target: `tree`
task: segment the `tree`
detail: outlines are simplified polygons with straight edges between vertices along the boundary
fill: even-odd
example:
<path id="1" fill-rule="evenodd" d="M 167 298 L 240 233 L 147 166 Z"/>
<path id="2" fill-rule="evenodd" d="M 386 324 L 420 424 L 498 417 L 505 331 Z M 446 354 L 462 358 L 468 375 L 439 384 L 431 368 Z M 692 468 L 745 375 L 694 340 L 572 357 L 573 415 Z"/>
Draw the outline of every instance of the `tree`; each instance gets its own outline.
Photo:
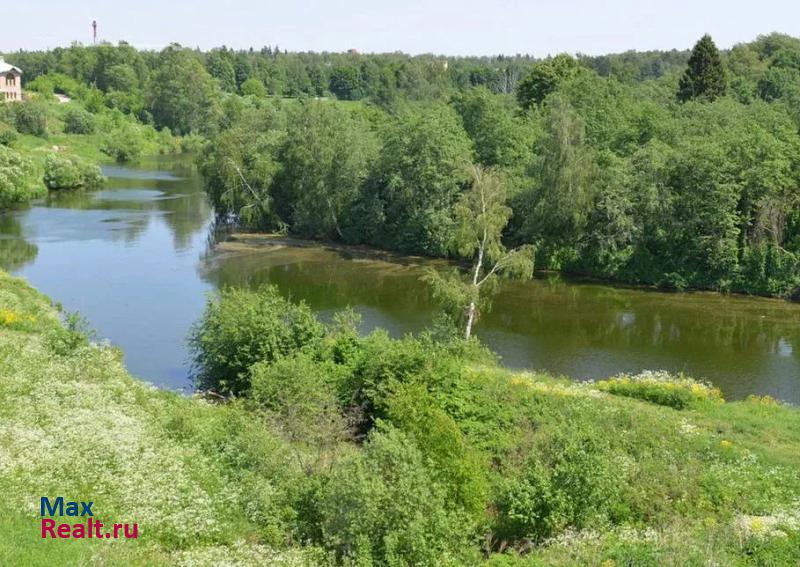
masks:
<path id="1" fill-rule="evenodd" d="M 95 124 L 95 116 L 79 107 L 72 107 L 67 110 L 63 116 L 64 126 L 64 132 L 74 134 L 89 134 L 94 132 Z"/>
<path id="2" fill-rule="evenodd" d="M 279 168 L 276 155 L 283 138 L 277 131 L 283 127 L 282 120 L 274 107 L 266 106 L 260 110 L 248 109 L 231 125 L 216 136 L 213 144 L 207 144 L 199 162 L 205 181 L 206 191 L 217 213 L 223 217 L 233 218 L 243 226 L 263 230 L 284 230 L 285 225 L 274 211 L 274 204 L 271 192 L 274 178 Z"/>
<path id="3" fill-rule="evenodd" d="M 235 92 L 236 88 L 236 77 L 233 57 L 233 53 L 223 49 L 212 50 L 208 55 L 206 61 L 206 67 L 210 75 L 219 81 L 220 88 L 228 92 Z"/>
<path id="4" fill-rule="evenodd" d="M 560 54 L 555 57 L 542 62 L 536 65 L 531 73 L 520 82 L 517 92 L 518 102 L 524 109 L 528 109 L 535 105 L 541 104 L 547 95 L 554 91 L 563 80 L 576 75 L 579 69 L 578 62 L 568 54 Z"/>
<path id="5" fill-rule="evenodd" d="M 209 74 L 195 53 L 176 45 L 170 45 L 159 54 L 159 68 L 152 85 L 151 100 L 151 111 L 157 126 L 169 128 L 177 134 L 184 134 L 211 131 L 219 97 L 217 83 Z"/>
<path id="6" fill-rule="evenodd" d="M 454 106 L 461 116 L 465 129 L 474 142 L 478 161 L 485 166 L 511 167 L 520 165 L 529 161 L 533 145 L 534 132 L 524 117 L 516 117 L 513 111 L 513 102 L 505 98 L 494 95 L 484 87 L 475 87 L 460 94 L 454 98 Z"/>
<path id="7" fill-rule="evenodd" d="M 47 106 L 39 101 L 30 100 L 22 103 L 14 105 L 15 125 L 18 132 L 25 134 L 30 134 L 40 137 L 47 137 L 48 133 L 48 117 L 49 111 Z"/>
<path id="8" fill-rule="evenodd" d="M 546 128 L 547 132 L 539 147 L 540 156 L 532 171 L 538 183 L 532 193 L 533 199 L 526 220 L 526 234 L 532 241 L 542 237 L 547 243 L 573 243 L 582 233 L 592 205 L 595 165 L 593 152 L 585 142 L 585 125 L 581 118 L 563 97 L 557 96 L 550 102 Z"/>
<path id="9" fill-rule="evenodd" d="M 383 145 L 377 167 L 371 182 L 372 195 L 378 202 L 378 209 L 373 216 L 380 223 L 375 232 L 376 244 L 390 248 L 440 255 L 445 252 L 453 223 L 452 208 L 464 181 L 463 166 L 471 160 L 471 143 L 454 110 L 440 103 L 431 105 L 407 107 L 383 132 Z"/>
<path id="10" fill-rule="evenodd" d="M 432 286 L 434 297 L 459 320 L 463 320 L 465 327 L 465 338 L 469 339 L 481 305 L 486 305 L 486 294 L 481 295 L 486 286 L 491 286 L 499 275 L 527 279 L 533 275 L 533 250 L 531 246 L 522 246 L 509 251 L 502 243 L 501 237 L 512 211 L 506 204 L 507 194 L 505 181 L 499 172 L 472 165 L 469 169 L 471 185 L 461 196 L 455 210 L 457 227 L 451 243 L 452 251 L 462 258 L 471 260 L 473 264 L 467 282 L 457 270 L 445 275 L 432 270 L 423 277 Z"/>
<path id="11" fill-rule="evenodd" d="M 695 44 L 688 62 L 688 67 L 679 82 L 678 99 L 683 102 L 693 99 L 698 98 L 710 101 L 725 95 L 727 87 L 726 72 L 721 60 L 719 52 L 711 37 L 707 33 Z"/>
<path id="12" fill-rule="evenodd" d="M 290 222 L 293 230 L 307 237 L 333 239 L 344 239 L 343 230 L 377 152 L 377 143 L 366 122 L 350 112 L 328 102 L 310 101 L 302 104 L 290 117 L 285 141 L 278 153 L 281 170 L 275 182 L 277 206 L 281 218 Z"/>
<path id="13" fill-rule="evenodd" d="M 360 71 L 355 65 L 344 65 L 335 67 L 330 77 L 329 89 L 338 99 L 347 100 L 357 100 L 363 97 L 363 86 Z"/>
<path id="14" fill-rule="evenodd" d="M 241 84 L 241 91 L 243 96 L 253 96 L 257 98 L 265 98 L 267 94 L 264 84 L 258 79 L 254 77 L 250 77 Z"/>
<path id="15" fill-rule="evenodd" d="M 268 364 L 307 349 L 313 350 L 324 335 L 324 328 L 307 305 L 303 303 L 295 304 L 282 297 L 276 287 L 263 286 L 254 291 L 233 288 L 223 289 L 218 297 L 209 297 L 204 314 L 192 329 L 189 342 L 193 360 L 196 381 L 199 387 L 216 390 L 221 393 L 237 395 L 250 388 L 250 367 L 257 362 Z"/>

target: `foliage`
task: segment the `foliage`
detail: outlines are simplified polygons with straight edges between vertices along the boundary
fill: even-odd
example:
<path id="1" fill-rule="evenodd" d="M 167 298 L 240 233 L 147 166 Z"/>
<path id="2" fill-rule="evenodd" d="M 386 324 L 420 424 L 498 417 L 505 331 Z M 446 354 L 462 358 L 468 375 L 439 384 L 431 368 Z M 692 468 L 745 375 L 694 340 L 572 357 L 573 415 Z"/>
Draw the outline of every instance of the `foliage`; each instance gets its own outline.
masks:
<path id="1" fill-rule="evenodd" d="M 541 104 L 550 93 L 554 92 L 561 82 L 575 75 L 579 69 L 578 62 L 567 54 L 560 54 L 553 58 L 541 62 L 534 66 L 530 74 L 521 81 L 517 90 L 517 96 L 520 106 L 526 110 L 536 105 Z"/>
<path id="2" fill-rule="evenodd" d="M 506 204 L 507 195 L 504 178 L 495 171 L 482 169 L 478 166 L 470 166 L 471 187 L 462 193 L 455 209 L 456 226 L 450 246 L 455 255 L 472 263 L 467 282 L 456 270 L 447 276 L 431 269 L 424 278 L 432 285 L 433 295 L 450 313 L 458 321 L 463 321 L 465 328 L 465 338 L 470 339 L 473 325 L 479 313 L 479 308 L 488 306 L 486 288 L 491 289 L 495 277 L 501 275 L 527 279 L 533 276 L 533 250 L 526 245 L 510 251 L 503 245 L 501 237 L 511 215 L 511 210 Z"/>
<path id="3" fill-rule="evenodd" d="M 458 564 L 456 558 L 465 542 L 465 534 L 459 527 L 459 517 L 450 511 L 443 487 L 435 482 L 426 468 L 423 455 L 411 440 L 400 430 L 389 428 L 373 433 L 362 452 L 341 463 L 326 480 L 319 497 L 320 529 L 325 546 L 334 550 L 341 560 L 363 564 L 407 565 Z"/>
<path id="4" fill-rule="evenodd" d="M 685 409 L 698 403 L 722 401 L 722 395 L 718 388 L 683 377 L 676 378 L 664 372 L 646 372 L 635 376 L 628 376 L 624 375 L 597 382 L 596 386 L 600 390 L 616 395 L 631 397 L 678 409 Z"/>
<path id="5" fill-rule="evenodd" d="M 7 146 L 11 145 L 18 137 L 16 130 L 11 126 L 3 122 L 0 122 L 0 145 Z"/>
<path id="6" fill-rule="evenodd" d="M 190 342 L 195 368 L 195 380 L 200 388 L 212 389 L 224 394 L 239 394 L 250 388 L 248 371 L 251 365 L 262 360 L 270 362 L 291 354 L 314 346 L 322 337 L 323 329 L 305 304 L 295 305 L 282 298 L 275 287 L 264 287 L 254 291 L 231 289 L 223 290 L 218 298 L 209 298 L 204 315 L 192 331 Z"/>
<path id="7" fill-rule="evenodd" d="M 460 115 L 466 130 L 473 142 L 478 160 L 482 165 L 515 168 L 527 166 L 531 159 L 536 132 L 531 121 L 515 117 L 511 99 L 505 99 L 495 96 L 486 87 L 477 87 L 461 93 L 454 99 L 453 104 Z"/>
<path id="8" fill-rule="evenodd" d="M 123 123 L 104 136 L 101 149 L 104 153 L 113 158 L 120 163 L 133 161 L 140 157 L 143 151 L 144 142 L 140 131 L 134 126 L 128 123 Z"/>
<path id="9" fill-rule="evenodd" d="M 271 185 L 280 166 L 275 158 L 283 137 L 276 131 L 282 124 L 282 118 L 274 109 L 268 108 L 231 107 L 231 125 L 225 129 L 215 138 L 214 143 L 206 146 L 200 156 L 199 165 L 205 179 L 206 191 L 218 214 L 224 218 L 229 216 L 236 218 L 242 226 L 272 230 L 282 228 L 284 224 L 275 211 Z M 253 123 L 261 126 L 255 134 L 250 130 Z"/>
<path id="10" fill-rule="evenodd" d="M 32 160 L 5 146 L 0 145 L 0 209 L 5 209 L 16 203 L 23 203 L 44 194 L 44 186 L 39 182 L 36 167 Z"/>
<path id="11" fill-rule="evenodd" d="M 77 157 L 51 153 L 45 158 L 44 169 L 44 183 L 50 189 L 70 189 L 79 188 L 92 189 L 100 187 L 105 180 L 98 165 L 86 163 Z"/>
<path id="12" fill-rule="evenodd" d="M 207 72 L 198 58 L 192 51 L 172 44 L 159 54 L 158 71 L 153 78 L 151 112 L 156 125 L 160 127 L 167 127 L 177 134 L 207 133 L 213 130 L 218 97 L 217 84 Z"/>
<path id="13" fill-rule="evenodd" d="M 263 83 L 256 78 L 252 77 L 244 81 L 241 85 L 241 93 L 245 96 L 253 96 L 257 98 L 262 98 L 266 97 L 267 93 L 266 89 Z"/>
<path id="14" fill-rule="evenodd" d="M 48 134 L 48 110 L 46 105 L 39 101 L 31 100 L 22 103 L 14 105 L 14 116 L 15 126 L 18 132 L 46 138 Z"/>
<path id="15" fill-rule="evenodd" d="M 367 237 L 373 235 L 375 244 L 406 251 L 416 251 L 439 256 L 446 251 L 453 225 L 452 209 L 465 178 L 464 166 L 471 161 L 470 141 L 460 122 L 458 115 L 449 107 L 437 104 L 423 107 L 408 107 L 398 114 L 382 132 L 382 147 L 365 196 L 364 205 L 372 208 L 369 218 L 363 219 L 367 223 L 381 221 L 378 227 L 364 227 L 359 232 Z"/>
<path id="16" fill-rule="evenodd" d="M 118 349 L 89 342 L 76 318 L 65 330 L 48 300 L 19 280 L 0 273 L 0 353 L 9 363 L 0 367 L 0 401 L 4 502 L 0 559 L 14 565 L 32 558 L 123 563 L 215 565 L 232 559 L 243 564 L 298 565 L 474 565 L 601 564 L 608 561 L 659 565 L 680 559 L 699 564 L 796 564 L 800 525 L 799 490 L 800 411 L 769 400 L 722 403 L 712 391 L 687 380 L 677 383 L 697 396 L 681 411 L 622 395 L 609 395 L 597 384 L 575 384 L 546 376 L 504 370 L 472 341 L 437 342 L 429 335 L 393 340 L 383 331 L 361 338 L 354 331 L 352 314 L 343 314 L 311 343 L 274 358 L 269 351 L 246 371 L 251 388 L 223 404 L 157 390 L 128 376 Z M 133 546 L 100 544 L 84 539 L 56 549 L 26 536 L 33 514 L 26 511 L 43 491 L 94 500 L 98 520 L 138 521 L 141 539 Z M 268 291 L 240 293 L 246 314 L 229 302 L 217 315 L 252 331 L 250 311 L 268 303 L 285 316 L 297 307 Z M 262 326 L 262 333 L 242 333 L 220 353 L 253 352 L 254 337 L 277 336 Z M 265 308 L 259 316 L 275 321 L 275 312 Z"/>
<path id="17" fill-rule="evenodd" d="M 710 36 L 706 33 L 697 43 L 694 47 L 688 62 L 688 68 L 682 76 L 679 84 L 678 99 L 684 102 L 691 99 L 698 98 L 712 101 L 725 94 L 727 87 L 726 73 L 719 52 Z"/>
<path id="18" fill-rule="evenodd" d="M 707 36 L 694 49 L 572 57 L 564 54 L 542 60 L 523 55 L 508 57 L 444 57 L 395 54 L 288 53 L 274 46 L 242 51 L 221 47 L 205 53 L 173 45 L 159 52 L 138 51 L 125 43 L 8 54 L 9 61 L 25 69 L 24 81 L 43 91 L 66 92 L 93 116 L 98 137 L 82 142 L 100 146 L 114 159 L 129 160 L 151 151 L 178 151 L 172 132 L 206 138 L 199 160 L 211 201 L 221 218 L 251 230 L 286 231 L 297 235 L 439 256 L 456 256 L 449 247 L 455 225 L 454 206 L 469 183 L 461 164 L 472 162 L 500 170 L 508 178 L 508 205 L 513 212 L 502 237 L 505 247 L 536 246 L 538 267 L 678 290 L 697 288 L 789 297 L 800 291 L 800 205 L 796 189 L 800 175 L 800 40 L 772 33 L 720 53 Z M 25 107 L 21 129 L 59 137 L 61 120 L 69 133 L 78 117 L 68 107 L 29 102 L 48 109 L 45 123 L 26 116 L 28 105 L 3 105 L 0 121 L 16 125 L 16 109 Z M 684 104 L 674 104 L 681 82 Z"/>
<path id="19" fill-rule="evenodd" d="M 90 134 L 94 132 L 94 117 L 88 112 L 78 107 L 72 107 L 63 115 L 64 127 L 64 132 L 74 134 Z"/>
<path id="20" fill-rule="evenodd" d="M 342 239 L 352 223 L 350 215 L 377 152 L 377 141 L 365 120 L 327 102 L 312 102 L 302 104 L 288 118 L 288 130 L 278 153 L 278 158 L 281 168 L 276 178 L 273 193 L 279 205 L 277 211 L 281 218 L 289 220 L 294 231 L 305 237 L 328 239 Z"/>

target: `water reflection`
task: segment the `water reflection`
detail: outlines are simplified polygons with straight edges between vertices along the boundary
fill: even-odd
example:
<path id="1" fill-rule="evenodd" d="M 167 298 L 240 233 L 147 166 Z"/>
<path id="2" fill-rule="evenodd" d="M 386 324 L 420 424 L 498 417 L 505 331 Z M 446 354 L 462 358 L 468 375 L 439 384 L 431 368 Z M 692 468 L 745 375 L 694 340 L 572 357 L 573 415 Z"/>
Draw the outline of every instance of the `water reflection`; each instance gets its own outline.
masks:
<path id="1" fill-rule="evenodd" d="M 22 226 L 13 214 L 0 214 L 0 269 L 11 272 L 18 270 L 35 259 L 38 252 L 38 247 L 24 238 L 22 234 Z"/>

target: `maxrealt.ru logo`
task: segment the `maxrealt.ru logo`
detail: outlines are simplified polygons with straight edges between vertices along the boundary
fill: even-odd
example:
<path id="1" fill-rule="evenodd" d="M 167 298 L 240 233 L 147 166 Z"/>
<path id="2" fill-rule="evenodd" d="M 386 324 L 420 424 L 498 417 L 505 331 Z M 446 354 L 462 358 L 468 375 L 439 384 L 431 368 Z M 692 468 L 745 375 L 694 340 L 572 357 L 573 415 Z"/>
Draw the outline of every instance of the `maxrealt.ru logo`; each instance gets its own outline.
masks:
<path id="1" fill-rule="evenodd" d="M 51 501 L 48 497 L 41 497 L 41 537 L 57 539 L 81 539 L 85 538 L 110 539 L 118 539 L 123 537 L 127 539 L 138 539 L 138 524 L 117 523 L 105 524 L 95 520 L 92 508 L 93 502 L 84 502 L 66 501 L 60 496 Z M 52 517 L 66 517 L 71 518 L 81 517 L 86 519 L 85 522 L 71 523 L 58 523 Z"/>

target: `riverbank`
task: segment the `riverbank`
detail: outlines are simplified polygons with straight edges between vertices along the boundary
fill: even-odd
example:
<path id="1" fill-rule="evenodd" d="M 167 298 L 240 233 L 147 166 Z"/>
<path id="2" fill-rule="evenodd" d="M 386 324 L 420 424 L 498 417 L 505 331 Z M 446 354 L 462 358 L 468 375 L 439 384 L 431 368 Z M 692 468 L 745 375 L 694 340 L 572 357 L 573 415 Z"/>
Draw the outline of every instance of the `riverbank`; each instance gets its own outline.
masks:
<path id="1" fill-rule="evenodd" d="M 0 107 L 0 211 L 46 196 L 49 188 L 72 189 L 96 188 L 97 183 L 88 183 L 70 169 L 77 167 L 82 170 L 104 164 L 134 162 L 144 155 L 180 152 L 195 149 L 201 143 L 198 138 L 185 139 L 173 136 L 168 130 L 157 131 L 152 125 L 140 123 L 136 118 L 103 108 L 90 112 L 78 100 L 60 104 L 52 96 L 40 94 L 23 103 L 15 103 Z"/>
<path id="2" fill-rule="evenodd" d="M 309 240 L 293 237 L 278 233 L 264 233 L 240 231 L 233 231 L 221 240 L 216 246 L 223 251 L 239 252 L 248 247 L 262 247 L 323 248 L 340 252 L 354 258 L 371 259 L 406 264 L 414 262 L 423 263 L 430 262 L 454 265 L 460 265 L 465 268 L 469 268 L 469 263 L 450 259 L 415 255 L 380 249 L 364 245 L 350 245 L 333 241 Z M 720 296 L 780 302 L 800 302 L 800 288 L 792 296 L 785 298 L 763 295 L 755 295 L 733 292 L 723 292 L 698 288 L 688 288 L 680 290 L 652 285 L 631 283 L 620 280 L 600 278 L 586 273 L 561 272 L 543 269 L 536 269 L 535 274 L 540 277 L 557 276 L 571 282 L 602 285 L 615 288 L 661 293 L 710 294 Z"/>
<path id="3" fill-rule="evenodd" d="M 320 472 L 309 477 L 303 463 L 309 447 L 292 441 L 285 429 L 238 403 L 219 405 L 158 390 L 128 375 L 117 349 L 84 341 L 80 333 L 65 331 L 51 302 L 20 280 L 0 273 L 0 489 L 6 497 L 0 507 L 0 564 L 75 565 L 91 562 L 161 565 L 213 565 L 225 560 L 235 564 L 317 565 L 335 561 L 327 546 L 338 539 L 330 533 L 315 546 L 301 545 L 293 534 L 303 492 L 335 478 Z M 583 458 L 548 479 L 549 491 L 580 509 L 584 505 L 572 489 L 602 491 L 583 494 L 602 509 L 615 502 L 614 508 L 583 525 L 574 525 L 527 549 L 523 556 L 492 555 L 492 565 L 638 564 L 795 564 L 800 557 L 800 411 L 765 398 L 725 404 L 680 383 L 637 387 L 623 380 L 579 386 L 545 376 L 480 367 L 464 369 L 464 402 L 474 396 L 503 401 L 503 411 L 458 422 L 469 446 L 487 442 L 517 445 L 510 433 L 521 425 L 494 423 L 492 419 L 532 419 L 528 448 L 583 447 Z M 73 501 L 93 501 L 97 520 L 139 523 L 139 539 L 109 542 L 95 540 L 41 541 L 37 503 L 41 496 L 60 496 Z M 360 448 L 351 446 L 329 464 L 334 470 Z M 481 554 L 476 551 L 450 560 L 456 563 L 479 563 Z M 676 399 L 689 400 L 680 410 L 662 405 Z"/>

